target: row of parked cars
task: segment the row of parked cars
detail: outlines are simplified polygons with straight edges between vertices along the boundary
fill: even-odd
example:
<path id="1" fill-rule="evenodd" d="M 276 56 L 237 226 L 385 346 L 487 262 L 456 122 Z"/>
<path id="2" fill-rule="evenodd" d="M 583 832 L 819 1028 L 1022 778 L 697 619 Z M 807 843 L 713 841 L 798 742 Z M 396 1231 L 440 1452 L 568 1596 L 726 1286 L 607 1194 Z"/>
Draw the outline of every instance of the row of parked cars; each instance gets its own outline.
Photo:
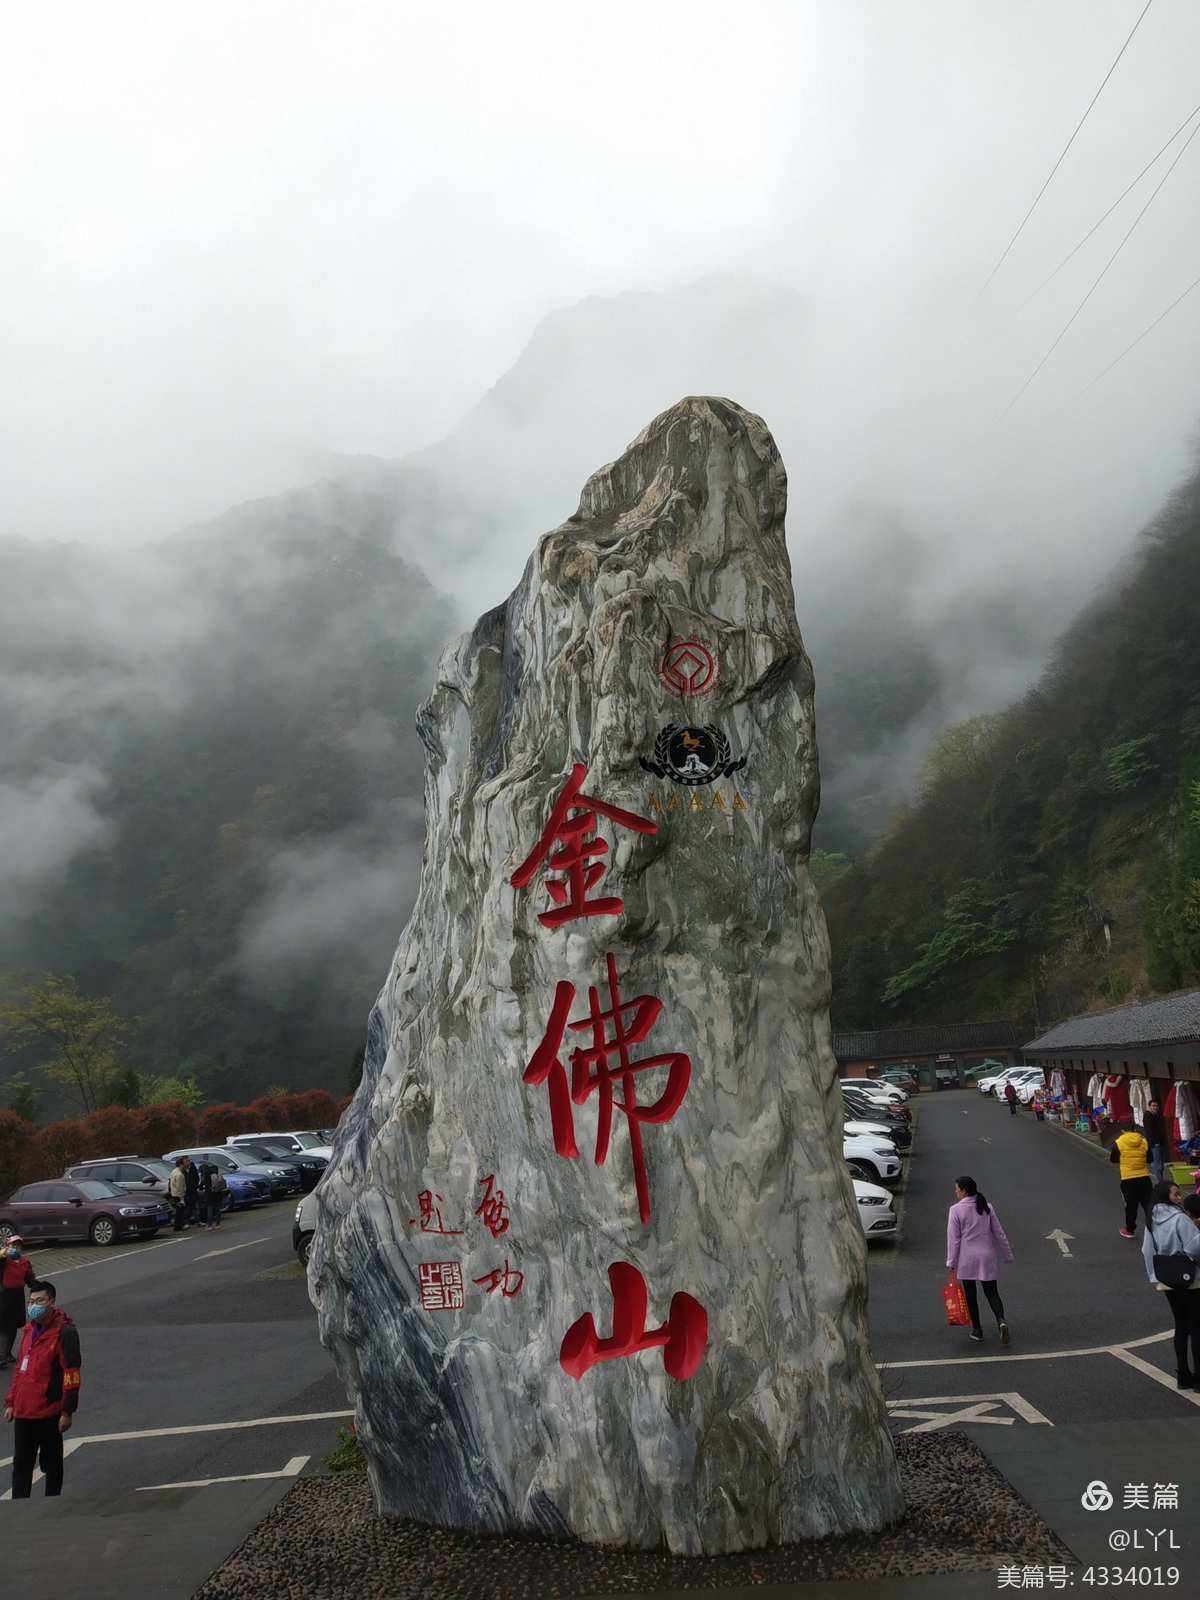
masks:
<path id="1" fill-rule="evenodd" d="M 0 1243 L 15 1233 L 32 1245 L 58 1240 L 89 1240 L 96 1245 L 111 1245 L 128 1238 L 150 1238 L 173 1218 L 167 1198 L 169 1179 L 176 1160 L 183 1155 L 217 1166 L 226 1181 L 224 1209 L 231 1210 L 307 1194 L 317 1185 L 331 1155 L 332 1129 L 233 1135 L 222 1145 L 181 1148 L 159 1156 L 127 1155 L 91 1159 L 68 1167 L 61 1178 L 22 1185 L 0 1205 Z"/>
<path id="2" fill-rule="evenodd" d="M 981 1095 L 1004 1098 L 1006 1085 L 1012 1081 L 1019 1103 L 1029 1106 L 1038 1090 L 1046 1087 L 1044 1070 L 1040 1067 L 1019 1065 L 979 1079 L 976 1085 Z"/>
<path id="3" fill-rule="evenodd" d="M 898 1223 L 892 1196 L 887 1186 L 898 1182 L 902 1171 L 902 1159 L 912 1144 L 911 1112 L 908 1106 L 909 1090 L 897 1082 L 880 1079 L 841 1079 L 839 1086 L 843 1103 L 843 1155 L 851 1172 L 862 1225 L 868 1240 L 897 1235 Z"/>

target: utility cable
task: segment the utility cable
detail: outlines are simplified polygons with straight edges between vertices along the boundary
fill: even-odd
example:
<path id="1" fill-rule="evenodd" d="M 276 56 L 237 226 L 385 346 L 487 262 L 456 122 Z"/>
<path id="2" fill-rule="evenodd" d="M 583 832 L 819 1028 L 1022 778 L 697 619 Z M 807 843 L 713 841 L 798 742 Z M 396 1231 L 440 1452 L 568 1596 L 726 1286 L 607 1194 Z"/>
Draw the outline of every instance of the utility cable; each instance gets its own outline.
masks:
<path id="1" fill-rule="evenodd" d="M 1099 383 L 1189 295 L 1200 285 L 1200 275 L 1176 298 L 1111 362 L 1099 373 L 1075 396 L 1076 401 Z"/>
<path id="2" fill-rule="evenodd" d="M 1014 246 L 1058 170 L 1154 1 L 1146 0 L 1145 6 L 1113 61 L 1086 109 L 1018 227 L 978 292 L 980 296 L 985 292 Z"/>
<path id="3" fill-rule="evenodd" d="M 1022 311 L 1058 274 L 1090 239 L 1132 190 L 1156 163 L 1184 129 L 1200 112 L 1199 103 L 1104 213 L 1053 270 L 1030 294 L 1017 309 Z"/>
<path id="4" fill-rule="evenodd" d="M 1195 137 L 1200 133 L 1200 123 L 1198 123 L 1173 160 L 1113 253 L 1051 345 L 1004 410 L 1001 416 L 1007 416 L 1035 380 L 1084 308 L 1133 233 Z"/>

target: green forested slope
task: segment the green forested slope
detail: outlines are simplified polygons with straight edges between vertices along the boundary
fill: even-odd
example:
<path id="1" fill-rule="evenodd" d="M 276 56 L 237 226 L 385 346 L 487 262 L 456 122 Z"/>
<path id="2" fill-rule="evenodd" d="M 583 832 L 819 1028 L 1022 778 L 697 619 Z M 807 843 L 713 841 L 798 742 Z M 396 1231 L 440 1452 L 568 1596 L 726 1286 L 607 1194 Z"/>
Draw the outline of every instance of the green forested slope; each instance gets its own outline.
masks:
<path id="1" fill-rule="evenodd" d="M 1042 679 L 1024 699 L 999 715 L 975 718 L 947 731 L 928 754 L 916 800 L 896 817 L 868 856 L 845 871 L 825 862 L 824 897 L 834 946 L 834 1025 L 866 1027 L 893 1021 L 948 1021 L 1005 1016 L 1037 1023 L 1087 1007 L 1200 981 L 1200 472 L 1177 492 L 1142 536 L 1130 562 L 1066 630 Z"/>

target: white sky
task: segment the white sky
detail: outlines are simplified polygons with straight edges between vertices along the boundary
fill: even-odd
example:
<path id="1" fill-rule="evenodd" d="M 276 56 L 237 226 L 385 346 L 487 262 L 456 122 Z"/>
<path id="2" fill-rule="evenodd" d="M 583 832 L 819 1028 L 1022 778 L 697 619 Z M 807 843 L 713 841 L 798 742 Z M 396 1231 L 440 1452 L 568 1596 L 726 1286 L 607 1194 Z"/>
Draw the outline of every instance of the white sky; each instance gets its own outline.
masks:
<path id="1" fill-rule="evenodd" d="M 70 1 L 6 9 L 0 163 L 0 533 L 129 538 L 163 530 L 298 478 L 323 450 L 398 455 L 441 436 L 516 357 L 542 314 L 588 295 L 670 287 L 713 272 L 754 273 L 809 296 L 825 336 L 819 401 L 851 494 L 855 441 L 871 439 L 872 474 L 901 500 L 978 526 L 977 544 L 993 540 L 996 503 L 1025 540 L 1087 537 L 1095 516 L 1127 518 L 1152 505 L 1180 469 L 1200 405 L 1200 289 L 1113 377 L 1077 404 L 1072 396 L 1200 271 L 1199 137 L 1043 377 L 1008 420 L 999 415 L 1119 239 L 1152 178 L 1054 285 L 1022 313 L 1019 303 L 1200 99 L 1200 9 L 1190 0 L 1157 0 L 1004 271 L 981 301 L 976 293 L 1135 19 L 1143 0 L 767 0 L 574 6 L 245 0 L 163 5 Z"/>

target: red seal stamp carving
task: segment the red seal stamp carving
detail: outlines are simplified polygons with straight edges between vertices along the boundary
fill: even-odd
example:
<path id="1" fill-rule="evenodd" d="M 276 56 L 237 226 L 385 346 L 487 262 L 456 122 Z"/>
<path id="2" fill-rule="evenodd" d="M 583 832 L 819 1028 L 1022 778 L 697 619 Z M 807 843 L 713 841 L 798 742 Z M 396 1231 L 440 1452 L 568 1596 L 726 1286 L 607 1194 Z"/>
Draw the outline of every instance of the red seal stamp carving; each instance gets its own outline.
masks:
<path id="1" fill-rule="evenodd" d="M 699 696 L 709 693 L 715 688 L 718 674 L 717 660 L 710 649 L 696 638 L 674 642 L 666 651 L 660 664 L 659 675 L 664 686 L 674 697 L 683 698 Z"/>

